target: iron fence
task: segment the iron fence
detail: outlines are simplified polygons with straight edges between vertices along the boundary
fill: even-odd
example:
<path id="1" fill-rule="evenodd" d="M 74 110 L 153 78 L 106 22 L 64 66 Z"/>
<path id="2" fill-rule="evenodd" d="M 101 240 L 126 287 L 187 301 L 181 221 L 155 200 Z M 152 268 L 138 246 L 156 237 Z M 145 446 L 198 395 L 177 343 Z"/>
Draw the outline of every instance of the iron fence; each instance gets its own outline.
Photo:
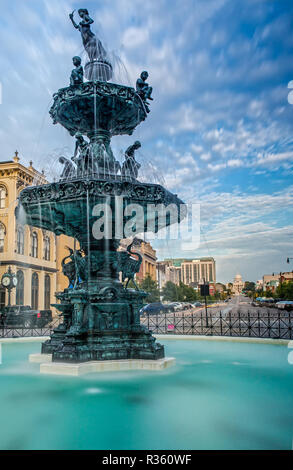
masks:
<path id="1" fill-rule="evenodd" d="M 42 327 L 35 326 L 33 327 L 28 327 L 20 326 L 22 327 L 3 325 L 0 326 L 0 338 L 15 338 L 32 337 L 36 337 L 40 336 L 41 337 L 48 336 L 52 333 L 54 328 L 58 326 L 61 320 L 60 318 L 55 318 L 49 324 Z"/>
<path id="2" fill-rule="evenodd" d="M 265 313 L 260 310 L 245 313 L 237 312 L 227 312 L 219 311 L 217 314 L 211 311 L 207 314 L 202 310 L 189 312 L 163 313 L 155 315 L 147 315 L 141 316 L 141 324 L 146 326 L 153 334 L 186 335 L 228 336 L 285 339 L 293 339 L 292 331 L 293 321 L 293 312 L 270 312 L 268 309 Z M 0 326 L 0 338 L 13 338 L 45 336 L 50 336 L 54 328 L 58 326 L 61 320 L 60 318 L 55 318 L 51 323 L 41 328 L 35 327 L 31 328 Z"/>
<path id="3" fill-rule="evenodd" d="M 263 313 L 259 310 L 255 312 L 248 312 L 244 315 L 240 312 L 226 313 L 220 311 L 216 314 L 208 312 L 207 316 L 204 311 L 187 313 L 186 312 L 171 314 L 146 315 L 141 317 L 141 323 L 155 334 L 184 335 L 198 335 L 248 337 L 286 339 L 292 339 L 292 323 L 293 317 L 292 312 L 269 312 Z"/>

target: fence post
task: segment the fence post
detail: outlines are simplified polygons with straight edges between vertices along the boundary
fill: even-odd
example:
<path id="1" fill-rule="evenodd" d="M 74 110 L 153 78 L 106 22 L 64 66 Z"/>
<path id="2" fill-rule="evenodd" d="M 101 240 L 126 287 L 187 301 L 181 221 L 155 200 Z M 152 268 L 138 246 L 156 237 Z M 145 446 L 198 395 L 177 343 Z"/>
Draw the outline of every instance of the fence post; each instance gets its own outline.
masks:
<path id="1" fill-rule="evenodd" d="M 238 315 L 238 324 L 239 334 L 240 338 L 242 335 L 241 332 L 242 334 L 241 326 L 241 322 L 240 317 L 241 319 L 240 314 L 240 310 L 238 307 L 237 311 Z"/>
<path id="2" fill-rule="evenodd" d="M 231 314 L 231 310 L 229 310 L 229 330 L 230 336 L 234 336 L 232 334 L 232 327 Z"/>
<path id="3" fill-rule="evenodd" d="M 193 336 L 194 332 L 194 313 L 192 310 L 191 325 L 191 333 Z"/>
<path id="4" fill-rule="evenodd" d="M 220 335 L 223 336 L 222 321 L 222 312 L 220 309 Z"/>

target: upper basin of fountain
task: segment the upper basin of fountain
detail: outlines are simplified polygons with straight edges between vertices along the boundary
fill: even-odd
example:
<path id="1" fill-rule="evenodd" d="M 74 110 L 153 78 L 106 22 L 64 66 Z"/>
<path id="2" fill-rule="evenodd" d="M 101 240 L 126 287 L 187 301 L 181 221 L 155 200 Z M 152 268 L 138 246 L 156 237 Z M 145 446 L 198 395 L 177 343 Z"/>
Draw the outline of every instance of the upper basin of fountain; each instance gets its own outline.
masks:
<path id="1" fill-rule="evenodd" d="M 96 129 L 101 129 L 109 132 L 111 136 L 127 134 L 131 135 L 138 124 L 146 119 L 147 113 L 143 101 L 133 88 L 121 85 L 99 81 L 91 81 L 80 84 L 62 88 L 58 92 L 54 94 L 54 102 L 50 110 L 50 114 L 53 120 L 54 124 L 59 123 L 68 130 L 71 135 L 75 135 L 77 131 L 90 137 Z"/>

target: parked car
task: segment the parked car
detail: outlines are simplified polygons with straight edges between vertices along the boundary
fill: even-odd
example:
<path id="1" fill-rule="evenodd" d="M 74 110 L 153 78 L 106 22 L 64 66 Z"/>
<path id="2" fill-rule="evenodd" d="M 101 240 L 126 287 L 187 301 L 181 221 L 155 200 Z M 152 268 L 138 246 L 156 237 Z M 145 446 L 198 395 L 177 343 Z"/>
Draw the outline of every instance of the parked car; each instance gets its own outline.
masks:
<path id="1" fill-rule="evenodd" d="M 201 302 L 197 301 L 193 303 L 193 306 L 196 307 L 202 307 L 203 305 Z"/>
<path id="2" fill-rule="evenodd" d="M 35 328 L 41 328 L 45 326 L 52 321 L 52 310 L 32 310 L 30 306 L 16 306 L 10 306 L 4 307 L 0 313 L 0 325 L 10 327 Z"/>
<path id="3" fill-rule="evenodd" d="M 280 301 L 276 303 L 276 307 L 280 309 L 289 310 L 293 310 L 293 301 L 287 300 L 283 301 Z"/>
<path id="4" fill-rule="evenodd" d="M 192 303 L 184 302 L 183 305 L 183 309 L 185 310 L 189 310 L 194 308 L 194 305 Z"/>
<path id="5" fill-rule="evenodd" d="M 163 304 L 160 302 L 154 302 L 156 303 L 151 303 L 141 308 L 140 313 L 142 315 L 146 314 L 149 315 L 155 315 L 161 313 L 166 313 L 170 311 L 170 307 L 168 307 L 168 305 Z"/>

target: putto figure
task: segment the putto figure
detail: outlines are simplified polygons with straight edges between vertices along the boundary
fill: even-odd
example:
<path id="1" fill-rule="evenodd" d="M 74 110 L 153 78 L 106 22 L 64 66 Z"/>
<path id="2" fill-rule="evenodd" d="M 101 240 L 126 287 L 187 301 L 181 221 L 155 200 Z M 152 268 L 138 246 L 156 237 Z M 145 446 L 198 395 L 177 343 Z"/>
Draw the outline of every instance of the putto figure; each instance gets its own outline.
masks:
<path id="1" fill-rule="evenodd" d="M 61 180 L 66 180 L 72 178 L 74 178 L 76 175 L 76 171 L 75 167 L 71 161 L 66 158 L 62 156 L 59 158 L 59 162 L 64 165 L 64 167 L 60 177 Z"/>
<path id="2" fill-rule="evenodd" d="M 91 17 L 90 19 L 89 13 L 87 9 L 79 9 L 78 12 L 79 15 L 82 20 L 78 25 L 74 19 L 74 15 L 75 9 L 69 16 L 74 27 L 79 30 L 81 34 L 84 47 L 88 55 L 90 61 L 96 60 L 94 59 L 105 61 L 106 57 L 106 52 L 101 42 L 91 30 L 91 24 L 95 23 Z"/>
<path id="3" fill-rule="evenodd" d="M 141 77 L 137 79 L 136 86 L 136 90 L 138 94 L 144 102 L 146 110 L 148 113 L 150 112 L 148 100 L 153 100 L 153 98 L 151 97 L 153 89 L 154 88 L 150 87 L 146 81 L 148 77 L 149 76 L 147 71 L 143 71 L 140 76 Z"/>
<path id="4" fill-rule="evenodd" d="M 74 155 L 71 159 L 77 166 L 77 176 L 88 174 L 88 175 L 97 174 L 99 171 L 98 167 L 98 163 L 96 159 L 93 154 L 91 146 L 84 138 L 81 133 L 76 133 L 76 142 Z"/>
<path id="5" fill-rule="evenodd" d="M 123 178 L 127 177 L 133 179 L 137 179 L 138 173 L 138 171 L 141 166 L 135 159 L 135 151 L 136 151 L 141 147 L 141 143 L 137 140 L 134 144 L 127 148 L 125 152 L 125 160 L 122 167 L 121 174 Z"/>
<path id="6" fill-rule="evenodd" d="M 75 56 L 72 60 L 75 67 L 76 68 L 72 70 L 70 80 L 70 86 L 82 84 L 83 82 L 83 68 L 81 65 L 81 59 L 79 56 Z"/>

